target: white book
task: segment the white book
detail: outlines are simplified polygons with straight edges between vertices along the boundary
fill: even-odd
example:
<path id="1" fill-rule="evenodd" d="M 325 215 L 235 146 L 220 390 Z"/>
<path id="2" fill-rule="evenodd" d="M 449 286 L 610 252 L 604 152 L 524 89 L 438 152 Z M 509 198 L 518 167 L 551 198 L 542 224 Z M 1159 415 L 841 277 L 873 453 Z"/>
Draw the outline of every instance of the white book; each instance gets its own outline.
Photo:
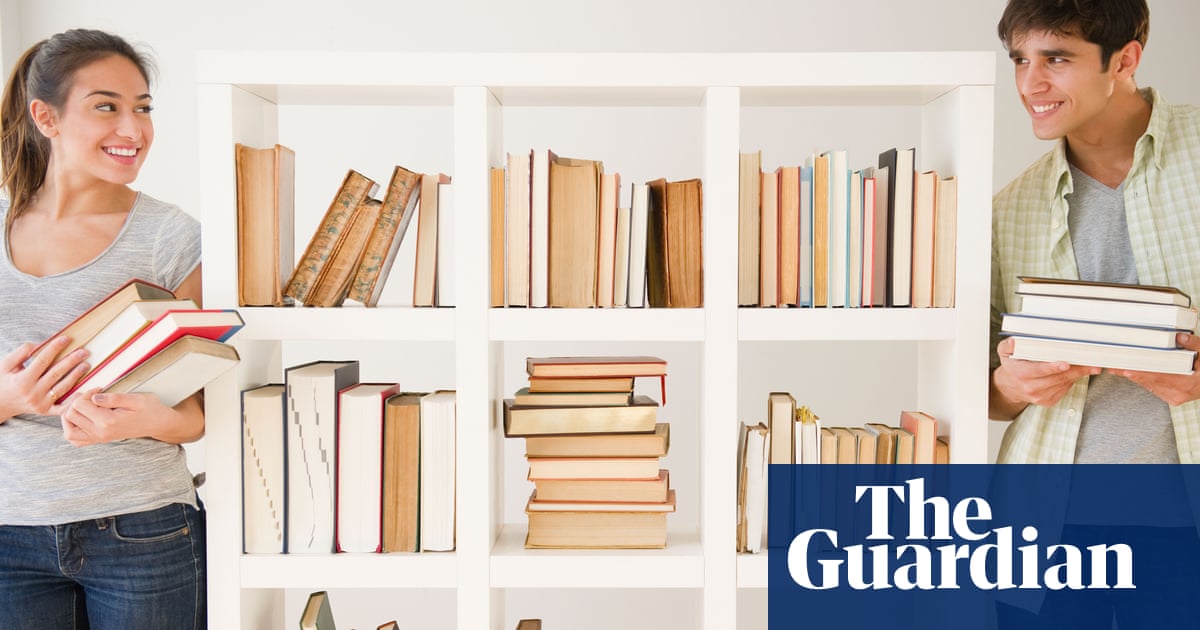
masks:
<path id="1" fill-rule="evenodd" d="M 549 165 L 554 155 L 552 151 L 544 150 L 533 150 L 530 168 L 529 191 L 530 212 L 529 217 L 529 246 L 530 257 L 529 264 L 529 284 L 530 288 L 529 307 L 546 307 L 548 303 L 549 267 Z"/>
<path id="2" fill-rule="evenodd" d="M 1160 304 L 1041 295 L 1022 295 L 1021 300 L 1021 314 L 1132 325 L 1179 329 L 1193 332 L 1197 326 L 1197 311 L 1193 308 L 1169 304 Z"/>
<path id="3" fill-rule="evenodd" d="M 1028 315 L 1016 313 L 1005 313 L 1002 319 L 1001 334 L 1045 337 L 1169 349 L 1177 348 L 1176 338 L 1178 331 L 1172 328 L 1147 327 L 1099 322 L 1092 322 Z"/>
<path id="4" fill-rule="evenodd" d="M 813 213 L 812 165 L 801 166 L 800 193 L 799 243 L 798 302 L 800 306 L 813 306 L 813 235 L 812 231 Z"/>
<path id="5" fill-rule="evenodd" d="M 278 554 L 284 552 L 285 478 L 285 453 L 284 449 L 285 411 L 284 384 L 268 384 L 241 392 L 242 435 L 242 452 L 243 552 L 249 554 Z"/>
<path id="6" fill-rule="evenodd" d="M 798 418 L 795 422 L 795 464 L 820 464 L 820 449 L 821 423 L 819 418 L 814 417 L 809 421 L 803 421 Z"/>
<path id="7" fill-rule="evenodd" d="M 614 289 L 613 306 L 618 307 L 624 307 L 628 303 L 630 231 L 631 208 L 627 207 L 618 207 L 617 212 L 614 274 Z"/>
<path id="8" fill-rule="evenodd" d="M 398 383 L 359 383 L 342 390 L 339 394 L 338 421 L 338 458 L 336 516 L 337 550 L 341 552 L 357 552 L 376 553 L 382 551 L 382 483 L 383 479 L 382 444 L 385 399 L 399 392 Z"/>
<path id="9" fill-rule="evenodd" d="M 454 391 L 438 391 L 422 397 L 420 403 L 420 545 L 422 550 L 433 551 L 448 551 L 455 549 L 455 510 L 456 478 L 455 474 L 456 408 Z"/>
<path id="10" fill-rule="evenodd" d="M 359 362 L 317 361 L 291 367 L 285 370 L 285 382 L 287 390 L 287 474 L 286 554 L 328 554 L 334 551 L 334 486 L 337 458 L 336 443 L 337 393 L 359 380 Z"/>
<path id="11" fill-rule="evenodd" d="M 875 173 L 875 196 L 874 203 L 875 217 L 872 277 L 872 293 L 870 301 L 872 306 L 886 306 L 887 271 L 890 254 L 888 247 L 888 210 L 889 198 L 888 181 L 890 168 L 885 166 L 876 168 Z"/>
<path id="12" fill-rule="evenodd" d="M 437 306 L 450 307 L 455 305 L 455 247 L 454 210 L 455 202 L 453 183 L 439 185 L 438 204 L 438 235 L 435 297 Z"/>
<path id="13" fill-rule="evenodd" d="M 829 191 L 830 195 L 829 212 L 829 282 L 828 307 L 845 307 L 847 303 L 849 264 L 848 266 L 849 242 L 849 170 L 847 164 L 847 152 L 843 150 L 834 150 L 827 153 L 830 157 L 829 174 Z"/>
<path id="14" fill-rule="evenodd" d="M 630 235 L 628 281 L 628 306 L 632 308 L 641 308 L 645 306 L 646 274 L 647 225 L 649 206 L 649 189 L 646 183 L 633 183 L 630 214 Z"/>
<path id="15" fill-rule="evenodd" d="M 770 448 L 769 434 L 764 429 L 752 427 L 747 434 L 746 458 L 745 465 L 746 475 L 746 492 L 745 497 L 747 549 L 750 553 L 758 553 L 762 550 L 763 535 L 766 529 L 767 487 L 767 474 L 769 463 L 768 453 Z"/>
<path id="16" fill-rule="evenodd" d="M 875 218 L 875 167 L 867 167 L 861 170 L 862 180 L 862 190 L 861 194 L 862 208 L 862 222 L 863 226 L 861 243 L 862 255 L 862 261 L 860 266 L 861 278 L 860 306 L 867 307 L 872 306 L 874 283 L 874 269 L 876 252 L 874 248 L 876 227 Z"/>
<path id="17" fill-rule="evenodd" d="M 198 308 L 195 302 L 189 299 L 152 299 L 137 301 L 129 305 L 91 338 L 83 347 L 89 352 L 87 360 L 92 366 L 96 366 L 140 331 L 169 310 L 193 310 Z"/>
<path id="18" fill-rule="evenodd" d="M 862 186 L 862 171 L 854 171 L 850 173 L 848 208 L 848 244 L 847 261 L 848 265 L 847 280 L 847 307 L 861 307 L 863 257 L 863 236 L 864 232 Z"/>
<path id="19" fill-rule="evenodd" d="M 911 305 L 912 267 L 913 202 L 913 190 L 915 167 L 915 149 L 910 148 L 906 150 L 898 150 L 896 158 L 895 188 L 893 201 L 892 264 L 893 306 L 907 306 Z"/>
<path id="20" fill-rule="evenodd" d="M 510 153 L 507 157 L 506 182 L 506 219 L 505 228 L 506 250 L 506 298 L 508 306 L 530 306 L 530 255 L 531 251 L 530 234 L 530 154 L 520 153 Z"/>
<path id="21" fill-rule="evenodd" d="M 1159 349 L 1045 338 L 1015 336 L 1012 358 L 1036 361 L 1064 361 L 1073 365 L 1083 365 L 1115 369 L 1124 369 L 1175 374 L 1192 374 L 1196 352 L 1183 349 Z"/>

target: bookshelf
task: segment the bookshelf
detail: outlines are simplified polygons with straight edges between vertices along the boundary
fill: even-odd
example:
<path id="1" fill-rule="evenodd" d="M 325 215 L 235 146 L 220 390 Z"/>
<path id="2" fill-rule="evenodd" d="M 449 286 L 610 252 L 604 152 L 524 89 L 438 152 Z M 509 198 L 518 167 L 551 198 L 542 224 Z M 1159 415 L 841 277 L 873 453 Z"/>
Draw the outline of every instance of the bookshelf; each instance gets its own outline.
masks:
<path id="1" fill-rule="evenodd" d="M 578 628 L 766 628 L 766 557 L 734 553 L 737 422 L 765 419 L 766 392 L 785 389 L 833 423 L 858 424 L 915 407 L 931 412 L 948 426 L 955 462 L 985 462 L 987 455 L 986 388 L 994 52 L 607 54 L 320 53 L 280 51 L 204 51 L 197 58 L 206 306 L 236 306 L 234 143 L 284 143 L 297 151 L 296 249 L 301 252 L 338 182 L 352 166 L 384 184 L 393 164 L 452 175 L 455 308 L 408 308 L 412 258 L 402 249 L 378 309 L 241 309 L 247 326 L 236 340 L 242 365 L 208 388 L 207 483 L 210 625 L 225 628 L 293 628 L 307 590 L 328 589 L 340 623 L 362 627 L 397 616 L 437 628 L 512 628 L 520 617 L 543 617 L 551 626 Z M 363 379 L 395 379 L 407 390 L 453 387 L 458 391 L 457 550 L 419 555 L 245 557 L 241 555 L 239 390 L 282 378 L 283 367 L 314 358 L 362 360 Z M 918 147 L 917 164 L 959 177 L 957 307 L 950 309 L 759 309 L 736 307 L 738 152 L 763 149 L 763 169 L 802 161 L 813 149 L 846 148 L 852 169 L 874 164 L 877 153 L 890 146 Z M 605 170 L 621 172 L 624 199 L 630 182 L 702 177 L 704 190 L 705 307 L 698 309 L 488 309 L 488 167 L 502 165 L 505 152 L 549 147 L 562 155 L 604 160 Z M 521 441 L 504 439 L 498 405 L 521 385 L 526 355 L 649 353 L 668 359 L 667 402 L 659 418 L 672 423 L 672 448 L 666 460 L 680 508 L 669 517 L 669 549 L 654 551 L 524 550 L 524 502 L 528 495 Z M 379 609 L 378 620 L 349 616 L 365 606 Z"/>

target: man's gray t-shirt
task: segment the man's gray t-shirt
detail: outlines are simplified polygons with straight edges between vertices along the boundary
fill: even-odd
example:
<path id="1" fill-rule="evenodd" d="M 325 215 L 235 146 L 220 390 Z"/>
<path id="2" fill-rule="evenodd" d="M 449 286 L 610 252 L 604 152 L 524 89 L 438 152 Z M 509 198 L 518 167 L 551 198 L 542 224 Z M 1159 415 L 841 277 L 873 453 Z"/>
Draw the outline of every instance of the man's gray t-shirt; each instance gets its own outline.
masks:
<path id="1" fill-rule="evenodd" d="M 196 505 L 195 491 L 182 446 L 149 439 L 132 439 L 75 448 L 63 438 L 60 417 L 21 414 L 0 424 L 0 525 L 57 524 L 152 509 L 176 502 Z M 178 208 L 139 193 L 120 233 L 104 252 L 79 268 L 43 277 L 31 276 L 13 267 L 6 232 L 0 242 L 0 353 L 6 355 L 25 342 L 41 343 L 127 281 L 136 277 L 174 290 L 200 264 L 200 227 L 198 221 Z M 5 225 L 9 202 L 0 199 L 0 225 Z"/>
<path id="2" fill-rule="evenodd" d="M 1139 385 L 1127 379 L 1104 372 L 1090 379 L 1076 450 L 1076 463 L 1179 463 L 1174 433 L 1167 404 Z M 1125 216 L 1124 185 L 1113 190 L 1071 165 L 1073 192 L 1067 199 L 1069 204 L 1068 223 L 1080 280 L 1137 283 L 1138 279 Z"/>

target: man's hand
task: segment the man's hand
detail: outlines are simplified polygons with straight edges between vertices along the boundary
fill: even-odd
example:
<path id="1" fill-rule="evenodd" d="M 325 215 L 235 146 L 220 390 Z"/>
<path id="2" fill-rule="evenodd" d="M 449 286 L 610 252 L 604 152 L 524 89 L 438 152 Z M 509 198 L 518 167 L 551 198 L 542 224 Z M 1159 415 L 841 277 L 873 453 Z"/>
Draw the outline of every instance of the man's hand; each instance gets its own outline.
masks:
<path id="1" fill-rule="evenodd" d="M 1135 382 L 1171 406 L 1176 406 L 1194 400 L 1200 399 L 1200 371 L 1195 370 L 1195 363 L 1193 363 L 1193 373 L 1189 375 L 1168 374 L 1130 370 L 1109 370 L 1113 374 L 1125 377 Z M 1200 337 L 1186 333 L 1178 333 L 1176 340 L 1179 347 L 1200 352 Z"/>
<path id="2" fill-rule="evenodd" d="M 1065 362 L 1047 362 L 1029 361 L 1012 358 L 1014 340 L 1010 337 L 1001 341 L 996 348 L 1001 364 L 991 373 L 989 397 L 989 416 L 998 420 L 1012 420 L 1029 404 L 1049 406 L 1056 404 L 1069 390 L 1075 381 L 1083 377 L 1099 374 L 1102 368 L 1072 365 Z"/>

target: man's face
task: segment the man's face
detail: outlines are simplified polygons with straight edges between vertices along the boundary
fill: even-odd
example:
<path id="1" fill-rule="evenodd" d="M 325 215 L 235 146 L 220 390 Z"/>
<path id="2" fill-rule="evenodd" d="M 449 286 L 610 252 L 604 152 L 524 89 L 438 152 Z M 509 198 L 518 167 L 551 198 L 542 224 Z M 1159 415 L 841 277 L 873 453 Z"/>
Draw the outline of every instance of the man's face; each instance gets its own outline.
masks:
<path id="1" fill-rule="evenodd" d="M 1016 86 L 1023 104 L 1031 117 L 1034 134 L 1040 139 L 1054 139 L 1077 134 L 1105 133 L 1103 117 L 1114 91 L 1117 63 L 1115 58 L 1104 69 L 1100 46 L 1073 35 L 1059 35 L 1043 31 L 1031 31 L 1014 38 L 1009 57 L 1014 61 Z"/>

